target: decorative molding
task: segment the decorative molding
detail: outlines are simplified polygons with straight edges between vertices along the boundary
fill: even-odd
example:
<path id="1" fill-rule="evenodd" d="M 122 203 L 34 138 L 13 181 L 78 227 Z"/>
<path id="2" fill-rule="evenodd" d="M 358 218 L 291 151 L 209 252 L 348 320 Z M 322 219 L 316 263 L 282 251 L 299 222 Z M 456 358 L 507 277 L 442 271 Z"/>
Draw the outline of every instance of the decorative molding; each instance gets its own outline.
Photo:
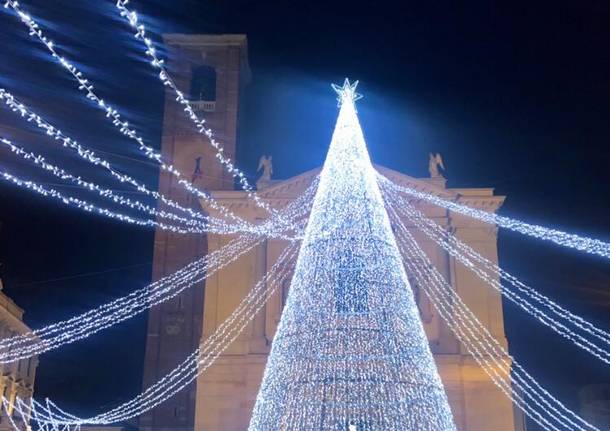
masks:
<path id="1" fill-rule="evenodd" d="M 493 196 L 493 189 L 488 188 L 452 189 L 444 189 L 439 182 L 432 179 L 417 179 L 385 167 L 376 165 L 379 172 L 397 184 L 407 187 L 445 199 L 462 203 L 469 206 L 491 212 L 495 212 L 503 204 L 505 196 Z M 259 197 L 273 207 L 279 209 L 284 207 L 305 191 L 322 169 L 316 168 L 285 180 L 279 180 L 265 189 L 258 192 Z M 268 216 L 252 202 L 243 191 L 231 191 L 222 190 L 210 192 L 211 196 L 228 209 L 235 212 L 249 212 L 263 219 Z M 445 217 L 440 214 L 447 211 L 418 198 L 413 198 L 408 201 L 417 206 L 433 209 L 437 208 L 440 213 L 429 215 L 433 218 L 440 218 Z M 215 212 L 205 201 L 201 201 L 202 208 L 211 213 Z"/>

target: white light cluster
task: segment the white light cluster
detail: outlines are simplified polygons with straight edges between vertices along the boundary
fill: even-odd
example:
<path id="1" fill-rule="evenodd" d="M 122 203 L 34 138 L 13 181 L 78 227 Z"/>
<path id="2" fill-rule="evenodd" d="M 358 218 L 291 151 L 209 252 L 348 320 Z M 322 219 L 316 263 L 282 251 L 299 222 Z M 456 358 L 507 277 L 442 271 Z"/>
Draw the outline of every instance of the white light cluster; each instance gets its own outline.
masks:
<path id="1" fill-rule="evenodd" d="M 492 287 L 498 291 L 506 298 L 535 318 L 541 323 L 605 363 L 610 365 L 610 337 L 606 332 L 580 317 L 570 312 L 545 296 L 539 293 L 479 254 L 469 246 L 452 235 L 413 207 L 406 199 L 399 196 L 388 196 L 388 201 L 417 226 L 422 232 Z M 509 289 L 498 281 L 499 276 L 516 289 Z M 532 300 L 539 305 L 533 304 Z"/>
<path id="2" fill-rule="evenodd" d="M 437 371 L 391 229 L 354 106 L 355 86 L 346 81 L 338 90 L 341 107 L 299 255 L 286 304 L 274 340 L 249 427 L 249 431 L 284 430 L 346 430 L 350 427 L 360 430 L 402 431 L 411 429 L 445 431 L 456 430 L 443 386 Z"/>
<path id="3" fill-rule="evenodd" d="M 146 186 L 130 176 L 126 174 L 121 173 L 111 166 L 110 162 L 97 154 L 92 150 L 82 146 L 75 140 L 65 135 L 61 130 L 44 119 L 23 103 L 18 100 L 15 96 L 3 88 L 0 88 L 0 100 L 3 101 L 5 107 L 18 114 L 28 122 L 33 123 L 55 142 L 60 142 L 63 147 L 74 150 L 80 158 L 93 165 L 102 167 L 108 171 L 111 175 L 121 183 L 126 183 L 132 185 L 139 191 L 145 194 L 161 201 L 167 205 L 182 212 L 188 213 L 191 217 L 202 220 L 206 220 L 207 216 L 188 207 L 184 207 L 154 190 L 150 190 Z"/>
<path id="4" fill-rule="evenodd" d="M 489 332 L 481 323 L 431 262 L 397 214 L 395 203 L 391 201 L 389 195 L 385 194 L 391 219 L 393 223 L 406 268 L 429 298 L 440 316 L 491 380 L 506 395 L 528 416 L 546 430 L 563 431 L 573 430 L 586 431 L 600 431 L 587 422 L 565 406 L 545 389 L 527 372 L 523 368 Z"/>
<path id="5" fill-rule="evenodd" d="M 53 125 L 43 118 L 5 89 L 0 88 L 0 100 L 4 101 L 4 106 L 13 112 L 18 114 L 28 122 L 33 123 L 55 142 L 59 142 L 64 147 L 75 151 L 78 156 L 85 161 L 96 166 L 104 167 L 112 176 L 122 184 L 126 183 L 132 185 L 139 191 L 145 194 L 161 201 L 172 208 L 188 214 L 191 218 L 212 222 L 221 225 L 225 222 L 218 220 L 213 220 L 199 211 L 183 206 L 169 198 L 158 192 L 148 188 L 142 183 L 130 176 L 120 172 L 111 165 L 109 161 L 96 154 L 94 151 L 84 147 L 75 140 L 66 135 L 57 127 Z M 246 230 L 250 225 L 240 219 L 238 223 L 242 228 L 242 230 Z"/>
<path id="6" fill-rule="evenodd" d="M 214 134 L 211 128 L 207 127 L 205 119 L 197 116 L 190 102 L 178 88 L 165 67 L 164 60 L 158 57 L 156 50 L 152 41 L 147 35 L 145 25 L 139 21 L 137 12 L 133 9 L 126 7 L 130 0 L 116 0 L 115 5 L 121 15 L 135 31 L 134 37 L 144 43 L 145 47 L 145 54 L 151 59 L 150 63 L 154 68 L 158 70 L 158 76 L 164 86 L 170 87 L 176 96 L 176 101 L 183 106 L 183 111 L 196 127 L 199 133 L 205 135 L 208 139 L 210 143 L 216 151 L 216 157 L 232 177 L 237 180 L 241 186 L 253 200 L 260 207 L 275 215 L 275 210 L 271 207 L 257 195 L 242 171 L 237 168 L 230 158 L 224 154 L 224 150 L 221 144 L 215 139 Z M 289 220 L 281 220 L 286 225 L 290 225 Z M 153 155 L 152 149 L 146 151 Z"/>
<path id="7" fill-rule="evenodd" d="M 360 379 L 344 380 L 350 374 L 337 373 L 335 381 L 316 381 L 314 375 L 311 383 L 323 392 L 328 384 L 347 385 L 356 395 L 353 403 L 328 402 L 327 408 L 334 409 L 335 420 L 361 421 L 366 410 L 368 423 L 358 425 L 365 430 L 381 425 L 385 429 L 403 430 L 405 425 L 420 425 L 437 430 L 455 430 L 444 392 L 435 368 L 406 278 L 383 206 L 357 204 L 381 202 L 381 196 L 375 185 L 375 179 L 351 101 L 342 108 L 335 134 L 325 169 L 326 181 L 321 180 L 321 188 L 333 199 L 325 199 L 326 193 L 318 193 L 316 213 L 332 215 L 328 210 L 339 210 L 336 204 L 351 205 L 340 212 L 347 225 L 334 218 L 327 225 L 314 215 L 308 228 L 308 250 L 304 246 L 299 253 L 297 276 L 302 283 L 304 277 L 338 277 L 347 282 L 333 285 L 346 287 L 341 291 L 329 289 L 332 314 L 308 329 L 313 338 L 300 353 L 325 346 L 320 356 L 308 355 L 330 372 L 355 370 Z M 44 410 L 38 415 L 31 413 L 29 417 L 45 418 L 43 423 L 58 426 L 76 426 L 87 423 L 106 424 L 137 416 L 151 409 L 184 387 L 209 366 L 227 343 L 234 339 L 271 295 L 265 291 L 270 283 L 275 290 L 279 284 L 263 279 L 233 314 L 203 346 L 176 369 L 133 400 L 109 412 L 92 418 L 78 420 L 48 403 L 46 407 L 32 402 L 33 410 Z M 324 243 L 331 244 L 348 253 L 360 251 L 376 254 L 374 265 L 365 268 L 370 278 L 364 277 L 356 255 L 344 256 L 334 254 L 331 259 L 309 260 L 313 256 L 312 248 L 330 249 Z M 358 161 L 344 180 L 349 180 L 349 188 L 357 191 L 344 199 L 335 195 L 333 170 L 342 162 L 353 166 L 352 161 Z M 302 303 L 291 293 L 286 308 L 310 312 L 309 316 L 323 316 L 316 307 L 319 301 Z M 364 304 L 358 297 L 365 285 L 380 287 L 384 291 L 366 290 L 368 307 L 387 300 L 382 309 L 369 309 L 364 315 L 356 309 Z M 350 333 L 345 344 L 336 345 L 326 332 L 329 324 L 340 332 Z M 343 365 L 345 358 L 342 354 L 336 370 L 330 361 L 335 347 L 348 350 L 349 368 Z M 295 412 L 304 406 L 321 406 L 299 398 L 290 403 L 288 412 Z M 293 336 L 305 336 L 300 330 L 291 334 L 278 331 L 274 345 Z M 369 235 L 361 242 L 352 234 L 361 233 L 361 223 L 367 224 Z M 270 272 L 274 275 L 278 268 L 285 268 L 281 257 Z M 305 415 L 298 429 L 310 429 Z M 375 379 L 376 372 L 382 372 L 389 380 Z M 374 386 L 383 386 L 388 392 L 377 393 Z M 336 272 L 335 259 L 346 270 Z M 268 402 L 263 389 L 258 399 Z M 349 146 L 359 150 L 357 155 L 351 154 Z M 294 254 L 296 246 L 291 244 L 292 251 L 281 256 Z M 353 284 L 354 276 L 365 284 Z M 394 287 L 390 296 L 385 285 Z M 400 282 L 398 286 L 391 281 L 396 280 L 396 271 Z M 362 367 L 366 363 L 370 368 L 368 374 Z M 397 369 L 403 371 L 399 376 L 392 372 Z M 362 198 L 364 190 L 372 196 Z M 286 325 L 285 313 L 280 328 Z M 273 368 L 267 368 L 266 380 Z M 362 328 L 367 336 L 357 334 Z M 343 248 L 347 243 L 357 247 Z M 295 351 L 285 352 L 290 358 Z M 375 341 L 368 341 L 372 332 Z M 378 351 L 378 344 L 386 349 Z M 292 283 L 293 290 L 300 284 Z M 310 289 L 314 296 L 317 289 Z M 324 270 L 329 265 L 334 269 Z M 251 428 L 258 429 L 254 423 Z"/>
<path id="8" fill-rule="evenodd" d="M 28 422 L 33 421 L 39 428 L 56 430 L 63 427 L 67 430 L 76 430 L 82 425 L 105 425 L 122 421 L 139 416 L 143 413 L 152 409 L 185 388 L 213 364 L 218 357 L 243 331 L 282 284 L 284 278 L 290 274 L 298 248 L 297 244 L 291 242 L 286 249 L 282 252 L 273 266 L 240 303 L 236 309 L 199 348 L 173 370 L 136 397 L 105 413 L 88 418 L 79 418 L 60 409 L 52 402 L 47 400 L 46 406 L 33 400 L 22 400 L 18 398 L 12 402 L 3 397 L 3 405 L 7 412 L 15 411 Z"/>
<path id="9" fill-rule="evenodd" d="M 47 162 L 45 157 L 35 153 L 26 151 L 6 138 L 0 137 L 0 144 L 8 147 L 14 154 L 19 156 L 25 160 L 33 162 L 33 163 L 61 180 L 70 182 L 90 191 L 99 193 L 98 195 L 111 201 L 138 211 L 144 212 L 151 216 L 168 219 L 174 222 L 186 225 L 179 230 L 173 225 L 164 225 L 158 227 L 167 228 L 175 232 L 180 232 L 184 230 L 191 233 L 204 233 L 212 230 L 203 222 L 195 219 L 182 217 L 162 210 L 158 210 L 137 200 L 130 199 L 116 193 L 110 189 L 104 188 L 95 183 L 84 180 L 80 177 L 73 175 L 61 168 Z"/>
<path id="10" fill-rule="evenodd" d="M 230 225 L 221 220 L 213 218 L 208 218 L 209 225 L 192 218 L 187 218 L 161 210 L 156 209 L 139 201 L 126 198 L 110 190 L 71 174 L 61 168 L 46 162 L 44 157 L 35 153 L 26 151 L 16 145 L 8 139 L 0 137 L 0 143 L 10 148 L 12 152 L 26 160 L 31 161 L 41 168 L 60 179 L 74 183 L 89 191 L 97 192 L 101 196 L 121 205 L 144 212 L 150 215 L 168 219 L 187 225 L 183 227 L 161 223 L 153 220 L 139 220 L 102 208 L 98 210 L 112 218 L 145 226 L 159 227 L 177 233 L 201 233 L 208 232 L 222 234 L 232 234 L 240 232 L 248 232 L 271 237 L 280 237 L 286 239 L 293 239 L 293 237 L 279 232 L 275 218 L 266 221 L 263 225 L 239 224 Z M 44 196 L 60 198 L 65 204 L 74 205 L 78 208 L 90 211 L 97 211 L 95 206 L 86 201 L 74 198 L 53 190 L 44 188 L 31 181 L 27 181 L 7 174 L 5 180 L 10 180 L 13 184 L 25 187 L 38 192 Z M 295 220 L 296 214 L 288 214 L 288 220 Z M 311 193 L 310 189 L 305 193 Z"/>
<path id="11" fill-rule="evenodd" d="M 175 297 L 186 289 L 199 283 L 250 250 L 266 238 L 248 234 L 232 241 L 222 248 L 143 288 L 70 319 L 51 324 L 27 334 L 23 334 L 0 341 L 0 363 L 12 362 L 39 354 L 79 340 L 126 320 L 150 308 Z M 295 219 L 293 230 L 299 233 L 303 226 L 303 220 L 307 215 L 312 203 L 312 197 L 317 187 L 317 178 L 303 193 L 280 212 L 285 218 Z"/>
<path id="12" fill-rule="evenodd" d="M 29 30 L 30 35 L 36 37 L 47 49 L 50 54 L 78 82 L 78 89 L 85 93 L 87 99 L 93 102 L 95 106 L 104 111 L 105 115 L 122 134 L 138 143 L 140 151 L 144 152 L 148 158 L 159 163 L 160 168 L 174 176 L 179 184 L 191 193 L 208 202 L 208 204 L 227 217 L 239 223 L 244 221 L 211 198 L 209 194 L 199 189 L 183 178 L 180 172 L 170 163 L 165 162 L 162 155 L 146 144 L 143 139 L 120 114 L 115 108 L 98 96 L 93 85 L 75 65 L 64 56 L 60 55 L 55 48 L 55 43 L 45 35 L 37 22 L 33 19 L 31 15 L 25 12 L 20 3 L 14 0 L 6 0 L 5 7 L 13 10 L 22 22 Z M 240 183 L 245 189 L 249 197 L 252 197 L 257 205 L 274 214 L 276 213 L 268 204 L 260 199 L 252 189 L 244 175 L 223 152 L 223 148 L 214 138 L 212 130 L 205 126 L 205 121 L 196 115 L 190 103 L 177 88 L 165 69 L 162 61 L 157 59 L 155 51 L 151 41 L 145 35 L 145 27 L 137 22 L 137 14 L 124 8 L 125 2 L 117 1 L 117 6 L 122 14 L 126 11 L 125 17 L 137 31 L 137 36 L 142 38 L 147 47 L 146 54 L 154 56 L 153 66 L 160 69 L 159 77 L 163 84 L 173 89 L 180 104 L 184 106 L 184 111 L 196 126 L 198 131 L 208 137 L 210 142 L 216 150 L 216 157 L 234 178 L 238 178 Z M 288 220 L 281 220 L 285 227 L 290 224 Z"/>
<path id="13" fill-rule="evenodd" d="M 26 334 L 17 335 L 0 341 L 0 363 L 7 363 L 31 357 L 90 336 L 100 331 L 133 317 L 150 308 L 175 297 L 186 289 L 198 284 L 247 252 L 263 240 L 249 237 L 239 237 L 222 248 L 147 286 L 67 320 L 57 322 Z"/>
<path id="14" fill-rule="evenodd" d="M 548 393 L 496 341 L 432 265 L 395 213 L 410 217 L 417 227 L 497 290 L 547 326 L 610 365 L 610 335 L 543 296 L 425 218 L 398 195 L 405 194 L 485 222 L 602 257 L 610 258 L 609 243 L 492 214 L 391 182 L 373 171 L 356 113 L 356 85 L 346 80 L 342 87 L 333 86 L 339 95 L 339 116 L 300 253 L 287 304 L 280 323 L 248 430 L 346 428 L 364 431 L 418 429 L 455 430 L 447 399 L 431 354 L 399 254 L 402 250 L 408 271 L 412 272 L 446 323 L 498 387 L 545 430 L 598 431 Z M 117 179 L 185 214 L 187 218 L 150 207 L 75 176 L 2 138 L 0 143 L 11 147 L 11 151 L 63 180 L 73 182 L 118 204 L 177 222 L 178 226 L 124 215 L 1 171 L 0 178 L 78 208 L 133 224 L 165 228 L 179 233 L 200 232 L 231 233 L 252 232 L 223 248 L 144 288 L 67 321 L 58 322 L 27 334 L 0 341 L 0 364 L 36 355 L 83 338 L 111 326 L 175 296 L 241 256 L 269 235 L 295 240 L 278 232 L 297 231 L 303 207 L 294 206 L 291 213 L 276 210 L 256 194 L 242 172 L 236 167 L 168 73 L 136 12 L 127 8 L 128 0 L 116 0 L 116 7 L 146 47 L 145 51 L 163 84 L 171 88 L 187 116 L 216 149 L 216 157 L 258 206 L 272 213 L 272 219 L 258 227 L 246 222 L 184 179 L 174 166 L 163 161 L 162 155 L 149 146 L 119 113 L 96 94 L 94 87 L 72 63 L 57 52 L 53 42 L 44 35 L 37 22 L 14 0 L 6 0 L 5 7 L 12 9 L 61 66 L 72 75 L 87 98 L 96 105 L 122 134 L 137 142 L 140 149 L 183 186 L 233 222 L 211 218 L 180 205 L 111 167 L 110 163 L 81 146 L 0 88 L 0 101 L 90 163 L 103 167 Z M 103 414 L 83 419 L 65 412 L 53 404 L 2 399 L 3 408 L 37 424 L 44 431 L 77 429 L 83 424 L 109 424 L 141 415 L 173 396 L 204 372 L 245 328 L 289 272 L 288 264 L 298 250 L 292 242 L 267 274 L 256 285 L 219 329 L 179 366 L 135 398 Z M 399 244 L 394 239 L 377 181 L 388 190 L 389 211 L 397 220 Z M 505 289 L 497 279 L 498 275 L 517 290 Z M 12 415 L 10 424 L 19 429 Z"/>
<path id="15" fill-rule="evenodd" d="M 408 195 L 461 214 L 526 235 L 552 242 L 556 244 L 606 258 L 610 258 L 610 244 L 601 240 L 577 235 L 546 227 L 527 223 L 511 218 L 484 211 L 441 198 L 437 196 L 408 187 L 396 184 L 382 175 L 378 174 L 381 183 L 385 183 L 389 185 L 394 192 Z"/>
<path id="16" fill-rule="evenodd" d="M 269 221 L 264 224 L 250 228 L 246 228 L 236 225 L 231 225 L 221 224 L 222 228 L 211 226 L 203 230 L 184 228 L 150 219 L 144 219 L 135 217 L 93 204 L 90 202 L 61 192 L 51 187 L 46 187 L 34 181 L 18 177 L 4 170 L 0 169 L 0 179 L 1 179 L 15 186 L 21 187 L 34 192 L 44 197 L 54 199 L 64 204 L 86 212 L 95 213 L 111 219 L 117 220 L 126 223 L 144 227 L 158 228 L 182 234 L 201 233 L 208 232 L 222 234 L 233 234 L 243 232 L 250 232 L 260 236 L 280 238 L 291 241 L 300 239 L 298 233 L 292 234 L 284 234 L 278 227 L 274 220 Z"/>
<path id="17" fill-rule="evenodd" d="M 127 223 L 145 227 L 157 227 L 179 233 L 190 233 L 188 230 L 173 226 L 164 223 L 149 219 L 143 219 L 116 212 L 93 204 L 87 201 L 63 193 L 51 187 L 46 187 L 34 181 L 23 179 L 3 170 L 0 170 L 0 178 L 9 183 L 30 190 L 48 198 L 52 198 L 65 204 L 87 212 L 96 213 L 100 215 Z"/>

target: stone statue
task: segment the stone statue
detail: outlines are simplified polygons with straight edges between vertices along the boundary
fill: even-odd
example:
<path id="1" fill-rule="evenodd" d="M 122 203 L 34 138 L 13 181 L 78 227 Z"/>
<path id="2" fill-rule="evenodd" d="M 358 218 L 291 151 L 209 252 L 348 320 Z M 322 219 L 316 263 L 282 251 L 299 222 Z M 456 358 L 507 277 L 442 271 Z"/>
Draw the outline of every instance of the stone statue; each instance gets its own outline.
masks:
<path id="1" fill-rule="evenodd" d="M 201 163 L 202 157 L 200 156 L 195 158 L 195 167 L 192 176 L 191 184 L 194 184 L 196 180 L 200 179 L 202 176 Z"/>
<path id="2" fill-rule="evenodd" d="M 257 182 L 257 188 L 260 189 L 264 188 L 269 185 L 271 181 L 271 177 L 273 173 L 272 156 L 267 156 L 263 155 L 260 159 L 257 171 L 258 172 L 262 170 L 263 171 L 261 176 Z"/>
<path id="3" fill-rule="evenodd" d="M 431 178 L 435 178 L 442 177 L 442 175 L 439 171 L 439 166 L 444 172 L 445 168 L 441 156 L 439 153 L 434 154 L 429 152 L 429 172 Z"/>

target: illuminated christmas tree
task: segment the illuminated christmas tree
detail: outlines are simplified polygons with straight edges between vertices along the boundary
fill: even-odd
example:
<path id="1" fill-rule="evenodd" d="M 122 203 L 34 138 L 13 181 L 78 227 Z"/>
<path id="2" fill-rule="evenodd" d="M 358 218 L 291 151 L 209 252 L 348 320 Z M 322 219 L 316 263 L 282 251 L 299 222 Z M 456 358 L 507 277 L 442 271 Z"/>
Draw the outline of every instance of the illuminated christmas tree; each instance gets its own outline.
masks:
<path id="1" fill-rule="evenodd" d="M 341 431 L 356 430 L 360 431 L 455 430 L 449 405 L 425 335 L 377 183 L 353 102 L 360 97 L 355 93 L 356 84 L 346 81 L 343 87 L 333 86 L 339 95 L 340 111 L 299 255 L 287 302 L 273 344 L 250 424 L 249 431 Z"/>

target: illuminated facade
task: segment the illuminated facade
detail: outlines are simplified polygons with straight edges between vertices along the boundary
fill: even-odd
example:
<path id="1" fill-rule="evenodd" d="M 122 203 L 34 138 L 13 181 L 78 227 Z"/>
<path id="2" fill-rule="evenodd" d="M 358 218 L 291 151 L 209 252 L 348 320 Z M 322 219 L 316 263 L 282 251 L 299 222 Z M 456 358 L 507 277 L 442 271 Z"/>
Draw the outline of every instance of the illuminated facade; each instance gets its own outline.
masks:
<path id="1" fill-rule="evenodd" d="M 3 395 L 12 402 L 18 397 L 24 400 L 28 400 L 32 397 L 37 366 L 39 357 L 35 356 L 6 364 L 0 364 L 1 375 L 0 376 L 0 391 Z M 30 333 L 30 328 L 23 323 L 23 310 L 18 306 L 6 295 L 2 291 L 2 282 L 0 279 L 0 338 L 7 338 L 21 334 Z M 13 430 L 8 413 L 13 417 L 18 423 L 20 418 L 16 418 L 13 411 L 6 412 L 3 408 L 0 414 L 0 430 Z"/>
<path id="2" fill-rule="evenodd" d="M 140 418 L 140 429 L 147 431 L 201 430 L 208 431 L 242 431 L 247 429 L 269 351 L 290 283 L 286 279 L 283 291 L 276 292 L 239 337 L 198 380 L 197 384 Z M 286 245 L 282 240 L 270 240 L 209 278 L 205 285 L 188 291 L 180 297 L 150 311 L 144 382 L 145 386 L 163 376 L 193 350 L 200 340 L 213 332 L 234 309 L 251 287 L 273 264 Z M 249 77 L 246 40 L 244 35 L 189 36 L 171 35 L 165 38 L 175 60 L 170 64 L 182 88 L 191 88 L 191 97 L 215 131 L 227 154 L 235 156 L 240 90 Z M 416 284 L 412 283 L 425 330 L 448 396 L 457 427 L 461 431 L 513 431 L 522 429 L 522 420 L 508 399 L 491 381 L 450 332 Z M 162 152 L 183 172 L 192 173 L 192 180 L 197 186 L 212 190 L 213 196 L 235 213 L 248 220 L 261 220 L 268 216 L 241 192 L 233 190 L 233 183 L 222 170 L 204 141 L 180 116 L 169 94 L 166 99 Z M 414 228 L 413 232 L 432 261 L 479 319 L 502 344 L 506 346 L 501 296 Z M 206 238 L 195 239 L 159 231 L 155 240 L 154 277 L 159 278 L 208 251 L 214 251 L 231 239 L 211 234 Z M 420 202 L 417 207 L 491 261 L 497 262 L 497 232 L 495 227 Z M 443 178 L 416 179 L 384 168 L 378 168 L 393 181 L 488 211 L 497 211 L 504 197 L 494 196 L 492 189 L 447 189 Z M 305 190 L 318 171 L 311 171 L 286 180 L 270 182 L 259 195 L 273 207 L 283 207 Z M 170 177 L 164 174 L 160 178 L 160 190 L 179 202 L 195 206 L 201 204 L 174 186 Z"/>

